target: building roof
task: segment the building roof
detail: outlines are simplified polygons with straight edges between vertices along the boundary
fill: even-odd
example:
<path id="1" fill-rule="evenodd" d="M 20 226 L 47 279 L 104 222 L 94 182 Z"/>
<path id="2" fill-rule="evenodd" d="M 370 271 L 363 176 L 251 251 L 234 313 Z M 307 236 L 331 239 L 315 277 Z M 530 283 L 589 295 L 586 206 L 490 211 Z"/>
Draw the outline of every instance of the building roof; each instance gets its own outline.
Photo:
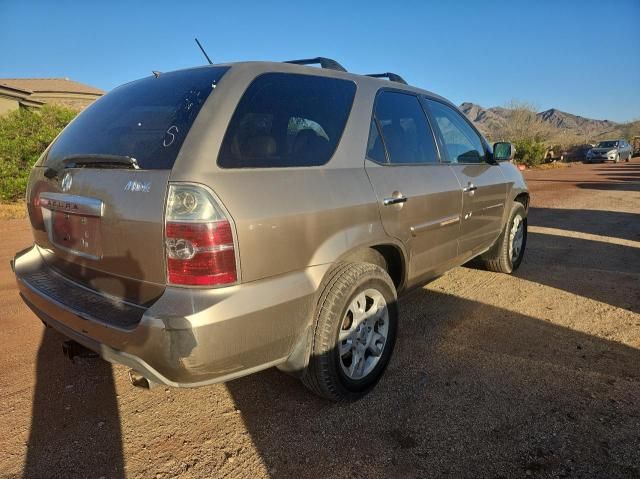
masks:
<path id="1" fill-rule="evenodd" d="M 77 93 L 97 95 L 103 95 L 104 91 L 94 87 L 65 78 L 0 78 L 0 84 L 14 89 L 25 90 L 35 94 L 42 93 Z"/>

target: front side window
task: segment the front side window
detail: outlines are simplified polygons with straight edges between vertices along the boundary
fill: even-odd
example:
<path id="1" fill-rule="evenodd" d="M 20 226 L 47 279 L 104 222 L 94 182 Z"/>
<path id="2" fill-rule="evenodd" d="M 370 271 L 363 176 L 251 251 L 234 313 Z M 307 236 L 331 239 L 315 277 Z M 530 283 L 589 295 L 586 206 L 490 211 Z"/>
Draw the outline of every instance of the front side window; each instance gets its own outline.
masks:
<path id="1" fill-rule="evenodd" d="M 452 108 L 435 100 L 425 99 L 441 133 L 450 162 L 455 163 L 483 163 L 485 160 L 485 152 L 483 147 L 481 138 L 458 112 Z"/>
<path id="2" fill-rule="evenodd" d="M 397 164 L 413 164 L 438 163 L 438 158 L 432 131 L 417 97 L 412 95 L 393 91 L 383 91 L 377 96 L 374 114 L 377 128 L 372 125 L 369 142 L 368 153 L 369 158 L 379 161 L 382 145 L 381 136 L 389 158 L 389 162 Z"/>
<path id="3" fill-rule="evenodd" d="M 354 98 L 356 87 L 352 81 L 308 75 L 280 73 L 267 73 L 256 78 L 243 95 L 230 122 L 221 147 L 218 163 L 223 168 L 255 168 L 315 166 L 327 163 L 336 149 L 345 127 Z"/>

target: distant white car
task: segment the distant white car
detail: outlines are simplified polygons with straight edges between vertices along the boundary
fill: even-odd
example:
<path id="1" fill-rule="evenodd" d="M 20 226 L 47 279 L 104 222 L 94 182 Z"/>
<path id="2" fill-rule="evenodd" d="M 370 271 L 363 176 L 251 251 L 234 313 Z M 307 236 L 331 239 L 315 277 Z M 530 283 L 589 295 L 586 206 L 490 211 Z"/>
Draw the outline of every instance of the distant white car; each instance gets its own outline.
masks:
<path id="1" fill-rule="evenodd" d="M 617 163 L 623 158 L 626 162 L 630 161 L 633 155 L 633 150 L 630 144 L 622 139 L 617 140 L 608 140 L 599 142 L 596 146 L 588 151 L 586 157 L 587 164 L 596 161 L 602 162 L 607 161 L 611 161 Z"/>

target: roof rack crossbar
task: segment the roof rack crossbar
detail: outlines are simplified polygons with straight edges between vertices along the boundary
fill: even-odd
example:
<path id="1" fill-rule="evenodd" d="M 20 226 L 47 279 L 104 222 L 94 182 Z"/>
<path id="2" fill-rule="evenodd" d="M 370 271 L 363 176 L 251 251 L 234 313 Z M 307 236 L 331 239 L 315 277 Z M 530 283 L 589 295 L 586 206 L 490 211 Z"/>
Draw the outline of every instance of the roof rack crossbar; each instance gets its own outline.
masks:
<path id="1" fill-rule="evenodd" d="M 335 70 L 344 72 L 348 72 L 342 65 L 335 60 L 323 57 L 317 57 L 315 58 L 287 61 L 283 63 L 288 63 L 300 65 L 320 65 L 321 68 Z"/>
<path id="2" fill-rule="evenodd" d="M 388 72 L 384 72 L 386 73 L 368 74 L 364 76 L 367 76 L 377 78 L 387 78 L 391 81 L 401 83 L 406 85 L 408 83 L 399 75 L 394 73 Z"/>

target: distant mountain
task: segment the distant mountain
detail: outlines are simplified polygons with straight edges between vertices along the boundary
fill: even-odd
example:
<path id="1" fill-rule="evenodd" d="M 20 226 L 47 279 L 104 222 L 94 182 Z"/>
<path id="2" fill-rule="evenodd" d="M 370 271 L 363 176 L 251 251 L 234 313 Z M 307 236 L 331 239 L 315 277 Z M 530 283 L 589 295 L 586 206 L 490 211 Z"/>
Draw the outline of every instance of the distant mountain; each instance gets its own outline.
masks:
<path id="1" fill-rule="evenodd" d="M 617 123 L 606 120 L 595 120 L 571 114 L 553 108 L 548 110 L 538 113 L 538 117 L 558 128 L 573 130 L 582 130 L 586 127 L 605 132 L 610 131 L 619 126 Z"/>
<path id="2" fill-rule="evenodd" d="M 595 120 L 575 115 L 552 108 L 538 113 L 538 117 L 563 133 L 570 133 L 581 136 L 587 136 L 593 138 L 601 138 L 607 136 L 615 136 L 619 134 L 620 124 L 607 120 Z M 495 136 L 508 122 L 509 110 L 501 107 L 486 108 L 470 102 L 461 103 L 460 108 L 482 133 L 489 137 Z"/>
<path id="3" fill-rule="evenodd" d="M 460 108 L 465 114 L 476 126 L 484 135 L 491 136 L 491 133 L 498 131 L 505 126 L 507 122 L 508 114 L 504 108 L 497 107 L 486 109 L 474 103 L 465 102 L 460 105 Z"/>

